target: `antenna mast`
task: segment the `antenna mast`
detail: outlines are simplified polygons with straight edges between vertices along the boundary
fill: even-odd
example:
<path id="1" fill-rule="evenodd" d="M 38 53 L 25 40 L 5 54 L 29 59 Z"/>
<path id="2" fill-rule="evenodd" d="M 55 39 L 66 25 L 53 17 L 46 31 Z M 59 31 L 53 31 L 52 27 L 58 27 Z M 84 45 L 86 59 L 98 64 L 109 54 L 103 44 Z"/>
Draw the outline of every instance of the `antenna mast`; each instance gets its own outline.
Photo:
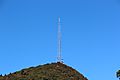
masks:
<path id="1" fill-rule="evenodd" d="M 58 18 L 58 58 L 57 56 L 58 62 L 62 63 L 62 62 L 61 49 L 61 33 L 60 22 L 60 18 Z"/>

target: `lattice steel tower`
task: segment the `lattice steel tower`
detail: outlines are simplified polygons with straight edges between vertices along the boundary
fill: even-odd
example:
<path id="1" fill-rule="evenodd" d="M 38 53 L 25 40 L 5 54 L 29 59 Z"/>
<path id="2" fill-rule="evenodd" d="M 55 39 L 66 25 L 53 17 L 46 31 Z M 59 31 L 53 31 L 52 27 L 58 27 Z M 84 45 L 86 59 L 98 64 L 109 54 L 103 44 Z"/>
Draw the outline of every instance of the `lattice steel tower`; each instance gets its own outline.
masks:
<path id="1" fill-rule="evenodd" d="M 60 18 L 58 18 L 58 54 L 57 58 L 58 62 L 63 63 L 61 53 L 61 29 L 60 22 Z"/>

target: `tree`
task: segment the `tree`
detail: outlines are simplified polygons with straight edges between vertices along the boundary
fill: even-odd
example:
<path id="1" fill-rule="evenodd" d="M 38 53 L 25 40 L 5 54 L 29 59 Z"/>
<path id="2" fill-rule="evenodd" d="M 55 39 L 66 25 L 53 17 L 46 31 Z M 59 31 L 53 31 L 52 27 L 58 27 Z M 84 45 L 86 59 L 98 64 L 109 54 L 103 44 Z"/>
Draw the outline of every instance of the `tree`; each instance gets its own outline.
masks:
<path id="1" fill-rule="evenodd" d="M 119 78 L 119 80 L 120 80 L 120 71 L 119 69 L 116 73 L 117 78 Z"/>
<path id="2" fill-rule="evenodd" d="M 2 75 L 3 74 L 0 75 L 1 77 Z"/>

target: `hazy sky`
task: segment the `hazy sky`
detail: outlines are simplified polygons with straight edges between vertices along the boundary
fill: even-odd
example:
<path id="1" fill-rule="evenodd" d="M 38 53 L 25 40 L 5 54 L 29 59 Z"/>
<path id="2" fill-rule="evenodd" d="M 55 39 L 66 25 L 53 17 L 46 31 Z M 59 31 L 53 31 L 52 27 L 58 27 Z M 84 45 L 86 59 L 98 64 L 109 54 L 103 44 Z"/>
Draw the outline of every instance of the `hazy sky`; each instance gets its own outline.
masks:
<path id="1" fill-rule="evenodd" d="M 42 64 L 56 62 L 57 50 L 57 27 L 58 17 L 61 17 L 62 37 L 62 54 L 64 61 L 64 63 L 76 69 L 90 80 L 118 80 L 115 73 L 120 67 L 120 11 L 120 0 L 0 0 L 0 62 L 0 74 L 10 73 L 20 69 L 32 66 L 36 66 Z"/>

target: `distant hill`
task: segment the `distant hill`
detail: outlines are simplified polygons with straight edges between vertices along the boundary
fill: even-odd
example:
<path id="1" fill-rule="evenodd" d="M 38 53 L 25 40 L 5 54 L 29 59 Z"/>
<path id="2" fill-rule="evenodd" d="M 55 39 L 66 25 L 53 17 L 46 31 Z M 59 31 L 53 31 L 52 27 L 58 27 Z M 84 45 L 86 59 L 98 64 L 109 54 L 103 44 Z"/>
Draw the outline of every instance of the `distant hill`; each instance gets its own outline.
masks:
<path id="1" fill-rule="evenodd" d="M 13 73 L 7 74 L 9 75 L 2 76 L 1 74 L 0 79 L 1 80 L 88 80 L 88 79 L 84 77 L 84 76 L 74 69 L 62 63 L 58 63 L 60 62 L 56 63 L 53 63 L 49 64 L 41 65 L 34 67 L 32 67 L 20 70 L 21 71 L 17 71 Z"/>

